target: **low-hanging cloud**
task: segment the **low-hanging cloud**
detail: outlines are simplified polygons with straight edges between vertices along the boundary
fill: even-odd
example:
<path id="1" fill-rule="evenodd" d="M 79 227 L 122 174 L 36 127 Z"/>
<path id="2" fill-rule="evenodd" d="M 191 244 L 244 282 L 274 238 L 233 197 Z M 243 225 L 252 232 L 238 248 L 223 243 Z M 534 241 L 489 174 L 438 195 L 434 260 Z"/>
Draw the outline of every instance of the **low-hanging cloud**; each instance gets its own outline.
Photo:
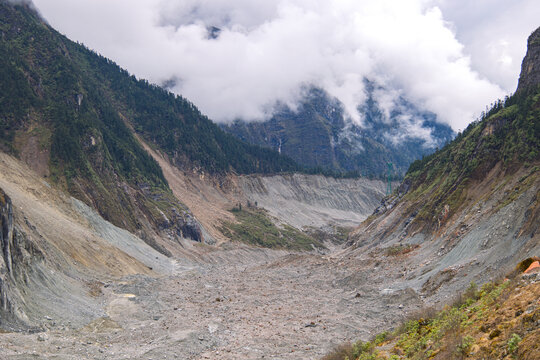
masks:
<path id="1" fill-rule="evenodd" d="M 365 100 L 364 79 L 369 79 L 392 92 L 396 92 L 423 108 L 437 114 L 439 119 L 456 129 L 465 127 L 482 109 L 484 105 L 505 94 L 502 88 L 473 70 L 470 58 L 444 18 L 439 6 L 442 1 L 420 0 L 266 0 L 262 2 L 249 0 L 185 0 L 181 2 L 170 0 L 33 0 L 47 19 L 69 36 L 113 59 L 133 73 L 159 84 L 167 83 L 172 90 L 190 99 L 214 120 L 224 122 L 240 118 L 248 120 L 265 119 L 276 102 L 295 105 L 306 85 L 312 84 L 322 88 L 340 100 L 351 118 L 361 125 L 362 119 L 356 108 Z M 380 94 L 377 100 L 387 108 L 391 108 L 394 94 Z M 221 29 L 218 36 L 209 36 L 210 26 Z"/>

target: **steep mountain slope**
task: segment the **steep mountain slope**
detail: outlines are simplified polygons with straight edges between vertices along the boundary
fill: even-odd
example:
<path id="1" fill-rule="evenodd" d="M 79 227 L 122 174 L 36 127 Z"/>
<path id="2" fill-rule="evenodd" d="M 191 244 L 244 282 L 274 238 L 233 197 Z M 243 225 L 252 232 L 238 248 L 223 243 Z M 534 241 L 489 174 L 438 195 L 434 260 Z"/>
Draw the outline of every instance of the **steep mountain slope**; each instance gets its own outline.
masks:
<path id="1" fill-rule="evenodd" d="M 379 176 L 387 172 L 387 162 L 393 162 L 395 175 L 402 176 L 411 162 L 434 151 L 452 139 L 455 133 L 447 126 L 436 122 L 434 114 L 421 111 L 403 98 L 399 98 L 391 113 L 385 115 L 375 98 L 375 93 L 379 90 L 375 84 L 366 81 L 368 99 L 359 109 L 363 116 L 363 127 L 358 126 L 346 119 L 342 104 L 336 99 L 331 98 L 324 90 L 313 87 L 309 89 L 296 110 L 282 105 L 267 122 L 249 122 L 237 121 L 230 125 L 224 125 L 223 129 L 248 142 L 277 150 L 291 157 L 300 164 L 343 173 L 351 172 L 364 175 Z"/>
<path id="2" fill-rule="evenodd" d="M 59 323 L 81 326 L 105 313 L 102 304 L 92 290 L 98 282 L 126 275 L 168 273 L 173 272 L 173 262 L 130 233 L 106 222 L 89 207 L 53 188 L 25 165 L 10 156 L 0 153 L 0 324 L 3 329 L 22 329 L 42 327 L 49 322 L 46 318 L 53 318 Z"/>
<path id="3" fill-rule="evenodd" d="M 523 63 L 519 84 L 515 94 L 504 101 L 497 101 L 480 121 L 473 123 L 452 142 L 436 153 L 412 164 L 402 184 L 351 236 L 352 249 L 343 253 L 345 266 L 366 262 L 378 275 L 367 276 L 360 274 L 351 280 L 352 286 L 361 287 L 365 282 L 385 278 L 381 297 L 408 292 L 422 298 L 423 309 L 410 311 L 414 298 L 400 305 L 407 321 L 403 324 L 383 324 L 396 331 L 372 334 L 371 341 L 342 345 L 323 359 L 464 359 L 532 359 L 538 357 L 538 268 L 521 275 L 539 257 L 540 249 L 540 81 L 536 71 L 540 65 L 540 28 L 528 38 L 528 51 Z"/>
<path id="4" fill-rule="evenodd" d="M 530 61 L 530 54 L 536 52 L 540 31 L 535 31 L 529 39 L 529 47 L 518 89 L 514 95 L 504 101 L 497 102 L 481 121 L 473 123 L 452 142 L 434 154 L 412 164 L 402 184 L 356 231 L 351 240 L 359 254 L 368 248 L 393 249 L 396 254 L 407 253 L 406 257 L 393 260 L 406 270 L 407 280 L 395 285 L 400 287 L 409 286 L 427 296 L 432 296 L 442 302 L 455 288 L 463 288 L 470 280 L 484 281 L 525 257 L 537 255 L 540 251 L 540 127 L 540 84 L 526 76 L 527 69 L 539 65 Z"/>
<path id="5" fill-rule="evenodd" d="M 225 133 L 204 116 L 189 102 L 143 80 L 138 80 L 107 59 L 62 36 L 42 21 L 29 5 L 15 5 L 3 0 L 0 3 L 0 148 L 23 159 L 34 169 L 69 191 L 73 195 L 95 208 L 108 220 L 130 231 L 145 234 L 145 238 L 157 248 L 167 252 L 151 238 L 156 232 L 166 233 L 172 237 L 188 237 L 201 241 L 201 233 L 186 207 L 174 197 L 158 165 L 131 133 L 136 130 L 142 138 L 168 155 L 171 161 L 185 171 L 200 173 L 271 173 L 299 168 L 294 162 L 272 151 L 245 144 Z"/>
<path id="6" fill-rule="evenodd" d="M 464 289 L 472 279 L 480 283 L 523 258 L 539 254 L 538 116 L 540 96 L 534 80 L 503 104 L 497 104 L 483 121 L 473 125 L 452 144 L 411 167 L 405 183 L 350 239 L 356 246 L 324 255 L 255 248 L 228 241 L 216 246 L 181 239 L 215 234 L 221 220 L 232 220 L 231 205 L 257 201 L 285 222 L 323 221 L 358 222 L 382 191 L 384 183 L 300 175 L 239 176 L 231 172 L 272 171 L 291 161 L 235 141 L 199 116 L 191 104 L 127 75 L 112 63 L 58 36 L 26 9 L 1 2 L 0 38 L 14 40 L 2 42 L 2 83 L 11 85 L 0 91 L 1 113 L 3 148 L 19 158 L 0 153 L 0 345 L 2 358 L 15 359 L 38 357 L 46 359 L 71 358 L 215 358 L 232 359 L 271 357 L 283 359 L 314 358 L 327 352 L 335 343 L 366 337 L 425 305 L 445 304 L 457 289 Z M 66 188 L 122 227 L 135 229 L 141 238 L 104 220 L 92 207 L 65 194 Z M 146 232 L 162 231 L 153 245 L 169 258 L 141 240 Z M 228 144 L 242 153 L 240 158 L 229 161 Z M 206 226 L 200 230 L 184 202 Z M 25 46 L 37 41 L 40 33 L 46 46 Z M 31 329 L 41 333 L 3 333 Z M 32 36 L 22 25 L 38 28 Z M 205 136 L 188 139 L 204 129 Z M 224 159 L 209 149 L 227 154 Z M 24 90 L 24 96 L 10 96 Z"/>

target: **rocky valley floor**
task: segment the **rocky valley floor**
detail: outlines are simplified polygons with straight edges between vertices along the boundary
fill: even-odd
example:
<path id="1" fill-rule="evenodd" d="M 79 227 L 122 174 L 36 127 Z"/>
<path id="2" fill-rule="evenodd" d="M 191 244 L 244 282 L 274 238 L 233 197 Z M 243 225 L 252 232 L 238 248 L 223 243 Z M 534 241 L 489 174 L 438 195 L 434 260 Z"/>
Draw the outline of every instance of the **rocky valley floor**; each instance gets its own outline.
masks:
<path id="1" fill-rule="evenodd" d="M 0 156 L 0 186 L 11 199 L 13 206 L 13 223 L 18 235 L 6 247 L 17 260 L 15 271 L 1 273 L 13 303 L 26 312 L 20 315 L 42 331 L 0 333 L 0 359 L 314 359 L 319 359 L 337 345 L 347 341 L 366 340 L 377 333 L 400 325 L 403 319 L 425 306 L 442 306 L 474 281 L 480 284 L 501 275 L 523 259 L 538 254 L 540 243 L 537 236 L 520 236 L 531 204 L 536 204 L 536 186 L 530 187 L 506 206 L 499 208 L 499 198 L 492 197 L 452 220 L 445 231 L 431 237 L 415 234 L 403 237 L 401 228 L 384 234 L 387 223 L 404 217 L 399 207 L 380 222 L 374 222 L 356 245 L 346 249 L 330 246 L 327 254 L 298 253 L 249 247 L 235 242 L 220 242 L 214 246 L 187 241 L 174 242 L 177 250 L 172 258 L 167 258 L 133 235 L 108 223 L 89 207 L 57 191 L 21 164 L 8 156 Z M 266 189 L 278 188 L 284 183 L 300 183 L 294 179 L 265 185 Z M 210 224 L 225 210 L 213 212 Z M 183 189 L 180 185 L 172 187 L 178 192 Z M 304 195 L 304 202 L 314 200 Z"/>
<path id="2" fill-rule="evenodd" d="M 290 254 L 274 251 L 236 248 L 209 252 L 201 262 L 178 263 L 173 275 L 157 278 L 136 275 L 124 278 L 120 282 L 94 283 L 89 291 L 102 301 L 107 315 L 81 328 L 73 328 L 68 324 L 57 324 L 50 318 L 47 331 L 35 333 L 0 333 L 0 358 L 5 359 L 261 359 L 318 359 L 340 342 L 368 338 L 370 334 L 392 326 L 411 309 L 421 304 L 420 298 L 407 292 L 388 294 L 375 279 L 360 289 L 355 288 L 351 276 L 359 271 L 361 266 L 355 268 L 339 266 L 337 258 L 331 256 Z"/>

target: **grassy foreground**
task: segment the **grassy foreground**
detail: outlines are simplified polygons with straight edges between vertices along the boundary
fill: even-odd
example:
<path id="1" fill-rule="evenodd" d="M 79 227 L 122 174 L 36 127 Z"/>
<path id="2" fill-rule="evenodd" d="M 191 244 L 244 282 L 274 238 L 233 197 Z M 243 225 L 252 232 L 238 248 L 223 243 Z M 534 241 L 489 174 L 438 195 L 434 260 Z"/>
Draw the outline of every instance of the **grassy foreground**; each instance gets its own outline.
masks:
<path id="1" fill-rule="evenodd" d="M 406 322 L 392 332 L 384 332 L 377 335 L 371 341 L 342 344 L 322 360 L 437 359 L 540 359 L 540 282 L 527 280 L 518 275 L 512 280 L 506 280 L 496 283 L 488 283 L 479 288 L 474 283 L 452 304 L 439 311 L 428 309 L 411 317 L 413 319 Z"/>

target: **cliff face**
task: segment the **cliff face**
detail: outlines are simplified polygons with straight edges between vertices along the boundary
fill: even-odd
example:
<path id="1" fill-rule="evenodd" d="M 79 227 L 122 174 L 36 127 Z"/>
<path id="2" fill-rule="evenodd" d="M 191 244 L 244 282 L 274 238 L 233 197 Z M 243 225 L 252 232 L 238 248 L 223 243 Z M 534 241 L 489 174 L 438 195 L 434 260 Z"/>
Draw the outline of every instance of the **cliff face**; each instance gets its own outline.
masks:
<path id="1" fill-rule="evenodd" d="M 527 54 L 523 60 L 521 70 L 517 91 L 533 88 L 540 84 L 540 27 L 529 36 L 527 46 Z"/>
<path id="2" fill-rule="evenodd" d="M 42 261 L 44 257 L 41 251 L 31 242 L 23 231 L 19 227 L 15 225 L 13 213 L 13 205 L 11 200 L 1 188 L 0 191 L 0 248 L 2 252 L 0 259 L 0 326 L 7 328 L 13 327 L 18 328 L 26 326 L 28 318 L 24 309 L 24 300 L 21 294 L 21 284 L 28 280 L 31 264 Z"/>
<path id="3" fill-rule="evenodd" d="M 1 226 L 0 237 L 0 244 L 2 251 L 2 259 L 3 263 L 0 262 L 2 266 L 1 268 L 11 275 L 12 270 L 11 253 L 10 248 L 11 250 L 13 239 L 13 217 L 12 206 L 10 198 L 0 188 L 0 222 Z"/>
<path id="4" fill-rule="evenodd" d="M 0 248 L 2 251 L 2 255 L 0 258 L 0 321 L 13 312 L 11 301 L 8 297 L 7 283 L 12 275 L 12 269 L 11 246 L 13 239 L 13 219 L 11 201 L 0 188 Z"/>

